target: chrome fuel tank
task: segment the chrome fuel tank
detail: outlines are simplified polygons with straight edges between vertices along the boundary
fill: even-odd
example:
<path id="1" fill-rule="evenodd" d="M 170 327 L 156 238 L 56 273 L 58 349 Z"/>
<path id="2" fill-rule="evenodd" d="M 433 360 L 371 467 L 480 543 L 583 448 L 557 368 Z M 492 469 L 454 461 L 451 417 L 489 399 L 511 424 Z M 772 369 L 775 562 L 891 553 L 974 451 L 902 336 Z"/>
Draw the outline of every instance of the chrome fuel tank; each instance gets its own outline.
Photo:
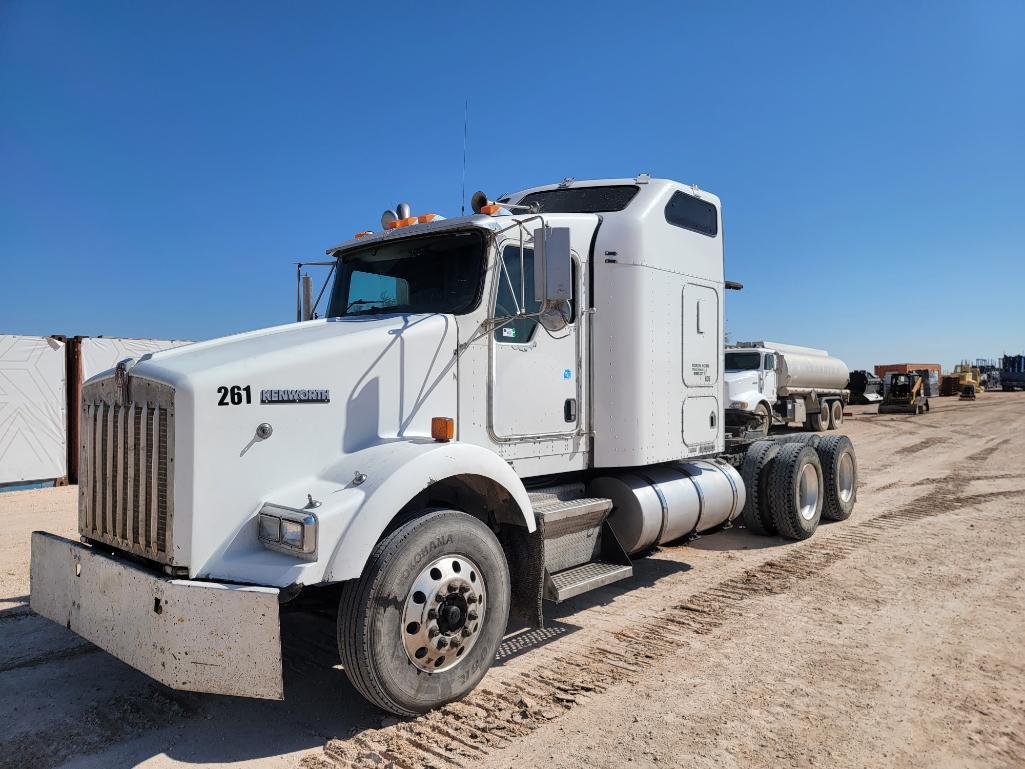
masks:
<path id="1" fill-rule="evenodd" d="M 722 460 L 699 460 L 690 462 L 641 468 L 596 478 L 588 486 L 588 495 L 612 499 L 614 507 L 608 520 L 622 546 L 631 554 L 695 533 L 708 530 L 736 517 L 743 507 L 746 495 L 743 481 L 735 468 Z"/>

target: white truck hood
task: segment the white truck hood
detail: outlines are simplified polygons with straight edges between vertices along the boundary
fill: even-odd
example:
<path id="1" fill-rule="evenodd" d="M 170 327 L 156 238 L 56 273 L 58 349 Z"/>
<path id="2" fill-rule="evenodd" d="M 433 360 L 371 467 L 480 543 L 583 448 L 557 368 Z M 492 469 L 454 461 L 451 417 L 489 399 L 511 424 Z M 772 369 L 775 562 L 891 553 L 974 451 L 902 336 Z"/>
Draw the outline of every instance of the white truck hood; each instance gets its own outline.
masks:
<path id="1" fill-rule="evenodd" d="M 247 558 L 246 567 L 258 569 L 262 560 L 269 568 L 289 562 L 289 557 L 263 549 L 255 540 L 254 515 L 266 501 L 302 509 L 309 495 L 326 500 L 337 488 L 338 465 L 350 461 L 358 471 L 359 451 L 388 441 L 429 437 L 432 416 L 457 417 L 457 327 L 452 315 L 394 315 L 309 321 L 255 331 L 146 355 L 129 367 L 129 375 L 163 382 L 174 387 L 174 563 L 189 565 L 190 576 L 223 576 L 232 557 Z M 261 439 L 256 432 L 261 423 L 271 426 L 272 435 Z M 318 398 L 300 399 L 299 394 L 317 391 Z"/>
<path id="2" fill-rule="evenodd" d="M 752 370 L 745 370 L 741 371 L 728 371 L 724 373 L 725 405 L 729 409 L 732 403 L 740 401 L 749 402 L 748 410 L 753 410 L 756 403 L 759 398 L 759 372 Z"/>

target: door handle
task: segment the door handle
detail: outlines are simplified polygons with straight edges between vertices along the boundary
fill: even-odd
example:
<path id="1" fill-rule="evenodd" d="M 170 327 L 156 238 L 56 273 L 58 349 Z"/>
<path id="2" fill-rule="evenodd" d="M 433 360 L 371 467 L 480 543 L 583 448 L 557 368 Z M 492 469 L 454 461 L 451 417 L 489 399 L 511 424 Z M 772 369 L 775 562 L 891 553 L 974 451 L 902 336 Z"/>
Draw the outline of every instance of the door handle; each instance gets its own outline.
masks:
<path id="1" fill-rule="evenodd" d="M 564 420 L 568 423 L 577 422 L 577 403 L 575 398 L 567 398 L 564 403 Z"/>

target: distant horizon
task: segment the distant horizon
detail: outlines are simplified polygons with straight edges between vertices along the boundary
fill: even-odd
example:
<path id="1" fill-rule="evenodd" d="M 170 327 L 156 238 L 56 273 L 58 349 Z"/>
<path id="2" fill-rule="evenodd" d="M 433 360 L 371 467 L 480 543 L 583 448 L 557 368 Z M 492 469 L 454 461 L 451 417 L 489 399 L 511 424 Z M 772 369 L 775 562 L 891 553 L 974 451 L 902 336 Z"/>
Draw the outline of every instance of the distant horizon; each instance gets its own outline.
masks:
<path id="1" fill-rule="evenodd" d="M 63 333 L 198 340 L 288 322 L 294 317 L 295 261 L 322 261 L 325 248 L 379 225 L 380 213 L 405 199 L 417 210 L 456 216 L 476 188 L 494 195 L 559 180 L 631 176 L 644 172 L 697 184 L 722 198 L 727 277 L 746 286 L 726 297 L 726 328 L 734 339 L 778 339 L 827 350 L 856 371 L 883 361 L 935 361 L 947 370 L 962 360 L 1025 352 L 1021 294 L 1025 279 L 1025 98 L 1024 4 L 1014 2 L 901 4 L 870 12 L 863 7 L 796 2 L 783 14 L 774 6 L 665 5 L 656 17 L 572 2 L 546 6 L 543 25 L 525 13 L 501 20 L 505 37 L 529 42 L 530 57 L 522 65 L 499 58 L 493 18 L 460 7 L 416 14 L 416 24 L 384 23 L 376 9 L 311 2 L 287 13 L 270 3 L 171 6 L 107 1 L 0 4 L 0 151 L 0 328 L 19 334 Z M 463 179 L 464 110 L 468 111 L 467 160 Z"/>

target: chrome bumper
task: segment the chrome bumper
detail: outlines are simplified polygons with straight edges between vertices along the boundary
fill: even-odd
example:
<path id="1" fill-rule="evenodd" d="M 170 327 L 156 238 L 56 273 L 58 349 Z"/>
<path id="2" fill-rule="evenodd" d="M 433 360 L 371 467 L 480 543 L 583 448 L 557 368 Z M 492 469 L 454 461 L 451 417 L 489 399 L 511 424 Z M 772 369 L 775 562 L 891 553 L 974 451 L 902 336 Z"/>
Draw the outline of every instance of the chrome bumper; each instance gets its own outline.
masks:
<path id="1" fill-rule="evenodd" d="M 129 563 L 68 539 L 37 531 L 31 535 L 31 609 L 71 630 L 131 666 L 170 687 L 181 690 L 272 699 L 283 699 L 278 593 L 276 588 L 246 587 L 161 577 Z"/>

